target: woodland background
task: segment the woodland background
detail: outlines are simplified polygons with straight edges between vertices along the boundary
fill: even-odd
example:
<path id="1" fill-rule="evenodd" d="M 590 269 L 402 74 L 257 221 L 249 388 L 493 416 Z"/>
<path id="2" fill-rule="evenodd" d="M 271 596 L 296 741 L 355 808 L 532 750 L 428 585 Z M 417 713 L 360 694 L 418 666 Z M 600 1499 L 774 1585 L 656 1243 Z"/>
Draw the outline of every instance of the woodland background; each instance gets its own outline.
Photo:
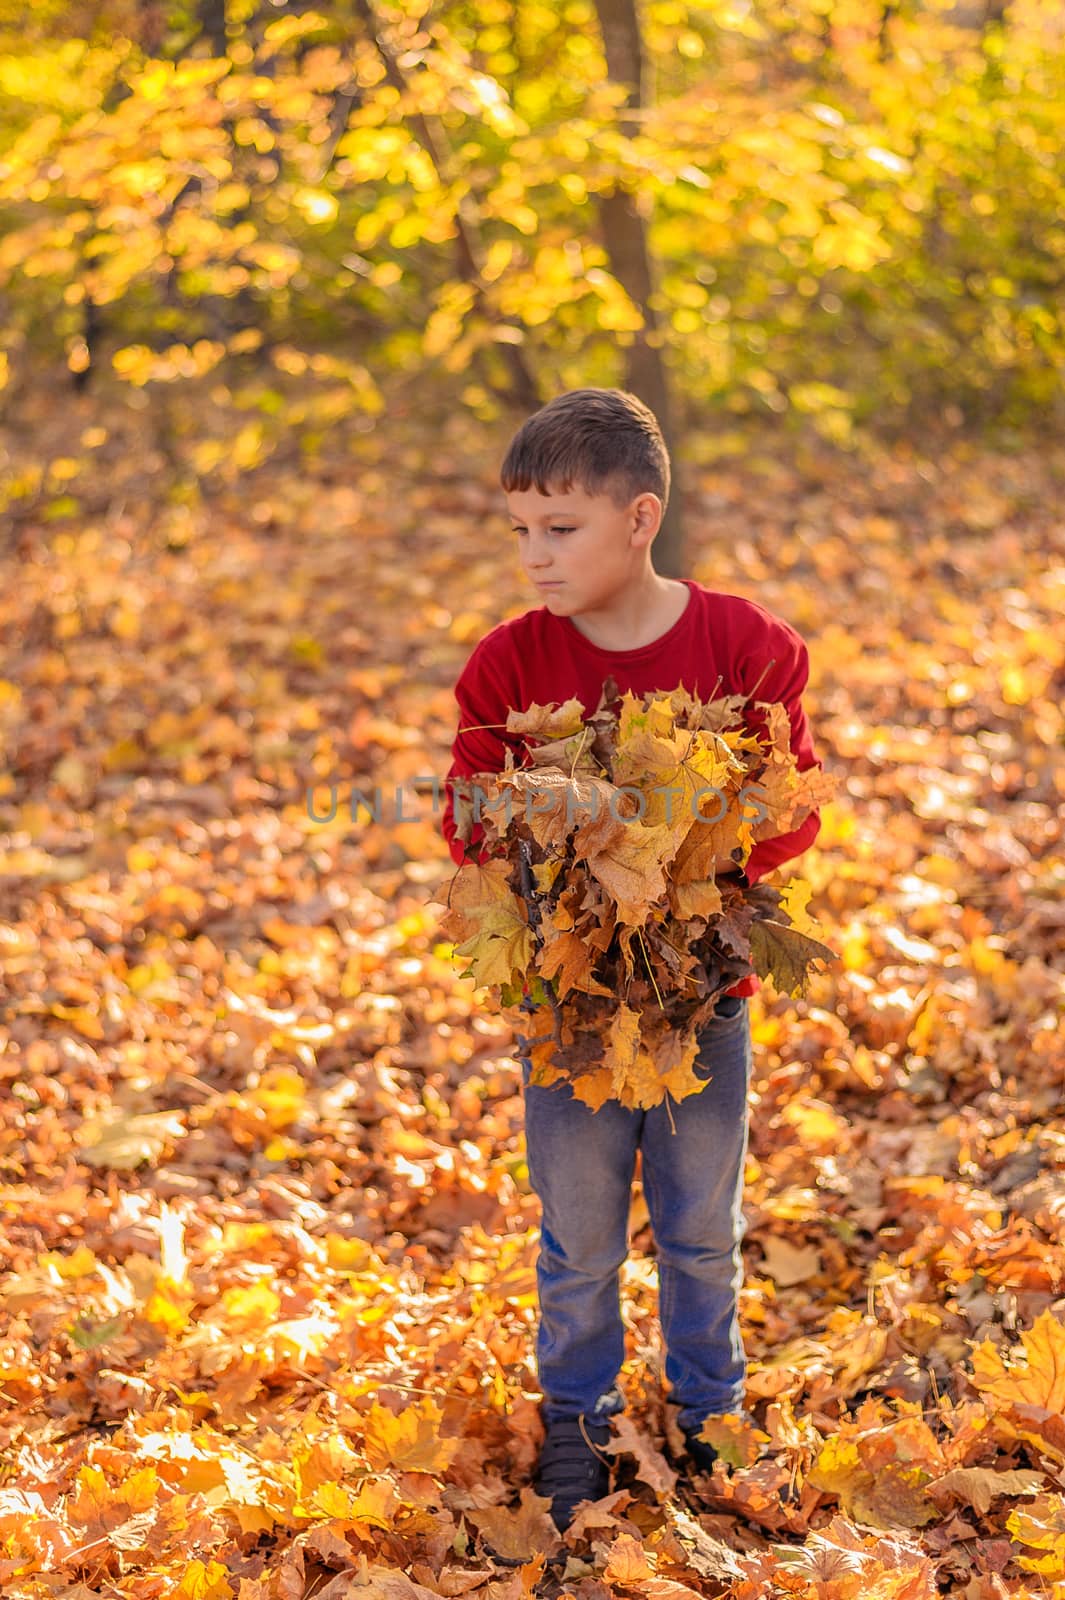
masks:
<path id="1" fill-rule="evenodd" d="M 1065 1596 L 1065 1170 L 1062 802 L 1065 20 L 1051 0 L 766 0 L 438 4 L 0 0 L 0 502 L 3 518 L 0 828 L 0 1306 L 0 1586 L 5 1596 L 443 1596 L 854 1597 Z M 751 1003 L 755 1054 L 742 1316 L 763 1454 L 746 1434 L 711 1479 L 679 1479 L 666 1454 L 678 1441 L 663 1386 L 653 1242 L 638 1181 L 622 1283 L 628 1399 L 612 1515 L 587 1518 L 564 1551 L 528 1481 L 540 1435 L 533 1353 L 538 1212 L 524 1160 L 519 1069 L 488 994 L 460 978 L 430 902 L 452 874 L 425 779 L 447 771 L 457 672 L 486 628 L 529 607 L 495 475 L 512 428 L 561 387 L 633 386 L 666 420 L 678 478 L 659 566 L 759 600 L 798 626 L 811 646 L 810 714 L 823 761 L 842 786 L 799 870 L 837 960 L 797 998 L 764 987 Z M 341 788 L 335 824 L 309 819 L 308 792 Z M 381 784 L 386 814 L 345 803 Z"/>

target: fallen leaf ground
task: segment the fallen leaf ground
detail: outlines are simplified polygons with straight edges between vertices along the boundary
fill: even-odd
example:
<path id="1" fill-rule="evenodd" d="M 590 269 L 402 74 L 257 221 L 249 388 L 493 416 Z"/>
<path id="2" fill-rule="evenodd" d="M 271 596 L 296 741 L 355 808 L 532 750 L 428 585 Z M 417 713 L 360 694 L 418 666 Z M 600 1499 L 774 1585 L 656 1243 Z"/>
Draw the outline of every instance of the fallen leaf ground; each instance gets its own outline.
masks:
<path id="1" fill-rule="evenodd" d="M 621 1293 L 627 1333 L 616 1489 L 561 1542 L 528 1484 L 540 1434 L 533 1350 L 538 1209 L 523 1160 L 520 1072 L 490 995 L 459 978 L 428 902 L 451 874 L 426 780 L 447 770 L 456 673 L 485 629 L 536 602 L 523 587 L 493 476 L 504 442 L 454 415 L 338 430 L 312 466 L 291 455 L 197 492 L 186 467 L 211 408 L 170 409 L 171 440 L 145 412 L 77 396 L 7 427 L 6 459 L 88 457 L 72 514 L 22 511 L 5 546 L 0 954 L 3 958 L 0 1591 L 5 1596 L 269 1597 L 574 1595 L 880 1597 L 1065 1595 L 1065 864 L 1063 451 L 913 441 L 856 458 L 768 439 L 690 473 L 690 574 L 760 600 L 803 631 L 814 663 L 807 703 L 824 763 L 843 783 L 801 868 L 838 961 L 797 1001 L 764 990 L 751 1002 L 755 1053 L 742 1309 L 751 1405 L 769 1442 L 703 1478 L 679 1475 L 657 1323 L 654 1243 L 637 1182 Z M 381 785 L 381 820 L 349 798 Z"/>

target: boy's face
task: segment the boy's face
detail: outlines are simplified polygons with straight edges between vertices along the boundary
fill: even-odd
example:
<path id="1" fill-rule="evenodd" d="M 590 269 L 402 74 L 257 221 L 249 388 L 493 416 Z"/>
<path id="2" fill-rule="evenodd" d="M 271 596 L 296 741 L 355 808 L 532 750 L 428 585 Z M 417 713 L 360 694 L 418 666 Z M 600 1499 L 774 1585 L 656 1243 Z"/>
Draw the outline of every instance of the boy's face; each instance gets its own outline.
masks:
<path id="1" fill-rule="evenodd" d="M 646 570 L 650 545 L 661 523 L 662 503 L 652 492 L 641 493 L 622 509 L 605 493 L 592 495 L 575 483 L 568 491 L 542 494 L 535 488 L 507 493 L 505 497 L 522 567 L 545 604 L 557 615 L 603 610 Z"/>

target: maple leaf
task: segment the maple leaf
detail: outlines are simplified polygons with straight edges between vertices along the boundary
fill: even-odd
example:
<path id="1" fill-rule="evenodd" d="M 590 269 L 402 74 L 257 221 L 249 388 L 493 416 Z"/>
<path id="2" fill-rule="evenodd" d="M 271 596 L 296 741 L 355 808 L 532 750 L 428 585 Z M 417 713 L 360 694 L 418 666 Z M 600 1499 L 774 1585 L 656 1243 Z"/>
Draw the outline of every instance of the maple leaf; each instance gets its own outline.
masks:
<path id="1" fill-rule="evenodd" d="M 733 898 L 715 921 L 713 932 L 716 942 L 724 948 L 746 962 L 750 952 L 750 942 L 749 931 L 755 918 L 755 909 L 745 898 L 737 900 Z"/>
<path id="2" fill-rule="evenodd" d="M 1045 1484 L 1045 1475 L 1034 1471 L 1020 1470 L 997 1471 L 991 1468 L 971 1467 L 957 1467 L 928 1485 L 929 1493 L 937 1497 L 941 1495 L 960 1500 L 982 1514 L 986 1514 L 994 1498 L 1038 1494 Z"/>
<path id="3" fill-rule="evenodd" d="M 597 774 L 575 774 L 554 765 L 531 772 L 524 769 L 499 776 L 494 788 L 490 776 L 484 788 L 489 797 L 485 828 L 501 836 L 510 832 L 511 822 L 507 807 L 509 800 L 512 811 L 515 796 L 522 802 L 517 812 L 540 849 L 561 855 L 585 811 L 594 816 L 609 808 L 613 789 Z"/>
<path id="4" fill-rule="evenodd" d="M 518 1508 L 499 1506 L 468 1512 L 467 1517 L 478 1530 L 493 1553 L 506 1559 L 528 1561 L 539 1553 L 551 1554 L 559 1548 L 561 1540 L 550 1514 L 551 1496 L 539 1496 L 529 1484 L 521 1489 Z"/>
<path id="5" fill-rule="evenodd" d="M 780 993 L 793 997 L 805 993 L 809 963 L 816 960 L 835 961 L 835 953 L 820 942 L 784 924 L 763 917 L 752 922 L 749 935 L 752 963 L 760 977 L 771 978 Z"/>
<path id="6" fill-rule="evenodd" d="M 779 908 L 784 914 L 792 930 L 813 937 L 817 930 L 817 925 L 810 917 L 806 909 L 812 892 L 810 884 L 801 879 L 793 879 L 783 885 L 779 893 Z"/>
<path id="7" fill-rule="evenodd" d="M 694 1069 L 700 1054 L 700 1043 L 697 1032 L 670 1029 L 656 1053 L 662 1090 L 679 1102 L 692 1094 L 699 1092 L 711 1080 L 697 1075 Z"/>
<path id="8" fill-rule="evenodd" d="M 613 1074 L 606 1068 L 584 1073 L 574 1079 L 561 1070 L 554 1071 L 541 1069 L 540 1075 L 533 1074 L 529 1081 L 546 1087 L 555 1082 L 569 1082 L 574 1099 L 586 1105 L 594 1111 L 600 1109 L 606 1101 L 615 1098 Z"/>
<path id="9" fill-rule="evenodd" d="M 410 1404 L 397 1414 L 375 1401 L 363 1418 L 363 1446 L 370 1465 L 379 1470 L 391 1467 L 406 1471 L 437 1473 L 444 1472 L 454 1459 L 461 1445 L 461 1439 L 440 1437 L 440 1426 L 444 1412 L 430 1396 L 419 1402 Z"/>
<path id="10" fill-rule="evenodd" d="M 1006 1360 L 989 1340 L 984 1340 L 972 1351 L 972 1384 L 989 1400 L 997 1401 L 996 1424 L 1009 1438 L 1022 1438 L 1059 1463 L 1065 1464 L 1065 1326 L 1047 1309 L 1040 1314 L 1030 1330 L 1021 1330 L 1021 1343 L 1026 1361 Z"/>
<path id="11" fill-rule="evenodd" d="M 568 737 L 581 731 L 584 725 L 584 714 L 582 702 L 575 696 L 557 706 L 553 701 L 546 704 L 532 703 L 523 710 L 509 710 L 506 721 L 507 730 L 525 735 L 535 735 L 549 740 Z"/>
<path id="12" fill-rule="evenodd" d="M 770 1235 L 759 1240 L 765 1257 L 763 1268 L 767 1276 L 781 1287 L 786 1288 L 809 1280 L 821 1271 L 821 1254 L 815 1246 L 795 1246 L 788 1240 L 775 1235 Z"/>
<path id="13" fill-rule="evenodd" d="M 589 970 L 587 945 L 577 933 L 563 932 L 545 936 L 543 954 L 540 964 L 540 973 L 543 978 L 553 980 L 556 994 L 562 998 L 573 990 L 613 998 L 614 990 L 598 981 Z"/>
<path id="14" fill-rule="evenodd" d="M 583 729 L 578 733 L 537 746 L 532 752 L 528 765 L 529 771 L 545 767 L 559 767 L 573 778 L 578 773 L 598 775 L 599 763 L 589 740 L 587 730 Z"/>
<path id="15" fill-rule="evenodd" d="M 997 1347 L 985 1339 L 972 1351 L 972 1383 L 977 1389 L 1007 1405 L 1017 1403 L 1033 1406 L 1059 1416 L 1065 1414 L 1065 1325 L 1047 1309 L 1040 1314 L 1030 1330 L 1022 1330 L 1020 1335 L 1025 1361 L 1005 1361 Z"/>
<path id="16" fill-rule="evenodd" d="M 671 835 L 669 826 L 644 827 L 640 822 L 611 821 L 607 823 L 588 823 L 575 837 L 575 853 L 586 860 L 591 874 L 615 902 L 618 919 L 633 927 L 641 927 L 651 913 L 651 904 L 662 896 L 666 891 L 665 859 Z"/>
<path id="17" fill-rule="evenodd" d="M 721 910 L 720 891 L 716 881 L 718 873 L 733 871 L 738 859 L 746 860 L 753 844 L 752 822 L 735 809 L 730 809 L 712 821 L 705 818 L 690 829 L 679 848 L 670 870 L 670 904 L 674 915 L 682 921 L 696 916 L 714 916 Z"/>
<path id="18" fill-rule="evenodd" d="M 719 916 L 722 912 L 724 903 L 719 885 L 713 876 L 700 876 L 694 874 L 683 880 L 672 878 L 668 892 L 670 912 L 678 921 L 687 922 L 700 918 L 707 920 Z M 708 852 L 716 862 L 720 857 L 711 843 Z"/>
<path id="19" fill-rule="evenodd" d="M 1012 1510 L 1006 1521 L 1006 1526 L 1013 1539 L 1045 1553 L 1037 1557 L 1017 1555 L 1017 1564 L 1027 1570 L 1037 1573 L 1044 1579 L 1058 1580 L 1065 1578 L 1065 1497 L 1058 1493 L 1043 1493 L 1026 1508 Z"/>
<path id="20" fill-rule="evenodd" d="M 755 1425 L 733 1412 L 715 1414 L 705 1418 L 697 1437 L 712 1446 L 721 1460 L 735 1468 L 746 1468 L 752 1466 L 759 1458 L 762 1444 L 768 1442 L 769 1435 Z"/>
<path id="21" fill-rule="evenodd" d="M 118 1170 L 131 1170 L 146 1162 L 158 1162 L 168 1142 L 185 1138 L 187 1131 L 182 1118 L 175 1112 L 160 1111 L 136 1114 L 115 1113 L 88 1118 L 79 1130 L 78 1137 L 83 1159 L 94 1166 Z"/>
<path id="22" fill-rule="evenodd" d="M 605 1039 L 604 1066 L 611 1074 L 614 1096 L 620 1099 L 625 1098 L 625 1089 L 629 1090 L 636 1100 L 642 1088 L 655 1090 L 645 1053 L 641 1050 L 639 1013 L 623 1003 L 617 1007 Z"/>
<path id="23" fill-rule="evenodd" d="M 439 1600 L 439 1590 L 418 1583 L 398 1568 L 369 1562 L 364 1551 L 360 1552 L 358 1565 L 341 1572 L 323 1588 L 316 1590 L 322 1600 L 347 1600 L 356 1593 L 363 1600 Z"/>
<path id="24" fill-rule="evenodd" d="M 918 1528 L 939 1515 L 922 1487 L 924 1476 L 920 1470 L 898 1462 L 885 1463 L 881 1471 L 874 1472 L 864 1464 L 857 1443 L 836 1438 L 827 1441 L 806 1479 L 810 1485 L 836 1495 L 848 1516 L 881 1528 Z"/>
<path id="25" fill-rule="evenodd" d="M 525 906 L 509 886 L 510 869 L 506 861 L 492 860 L 484 864 L 468 864 L 453 879 L 449 908 L 440 921 L 441 932 L 455 941 L 455 954 L 470 957 L 469 971 L 480 984 L 502 984 L 512 982 L 515 972 L 523 972 L 532 959 L 533 939 Z"/>
<path id="26" fill-rule="evenodd" d="M 603 1570 L 603 1577 L 622 1586 L 641 1585 L 644 1581 L 653 1578 L 655 1574 L 643 1544 L 630 1534 L 620 1534 L 608 1548 L 606 1565 Z"/>

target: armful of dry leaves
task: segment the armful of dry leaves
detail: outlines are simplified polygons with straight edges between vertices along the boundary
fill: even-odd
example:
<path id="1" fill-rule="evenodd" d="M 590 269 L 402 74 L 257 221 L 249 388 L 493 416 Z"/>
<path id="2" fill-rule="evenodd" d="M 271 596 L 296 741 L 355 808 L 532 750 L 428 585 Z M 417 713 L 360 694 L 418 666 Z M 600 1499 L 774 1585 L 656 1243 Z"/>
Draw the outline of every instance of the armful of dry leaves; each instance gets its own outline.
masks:
<path id="1" fill-rule="evenodd" d="M 834 793 L 835 781 L 818 767 L 799 773 L 790 749 L 790 723 L 783 705 L 764 702 L 767 735 L 762 740 L 743 726 L 744 697 L 728 696 L 702 703 L 683 689 L 641 696 L 621 694 L 608 677 L 596 712 L 585 720 L 580 701 L 509 711 L 506 729 L 524 735 L 531 763 L 499 772 L 457 782 L 457 837 L 467 842 L 476 821 L 485 828 L 479 858 L 464 863 L 450 880 L 441 930 L 478 984 L 496 987 L 509 1019 L 522 1033 L 536 1084 L 570 1081 L 574 1095 L 596 1109 L 611 1096 L 632 1108 L 660 1104 L 669 1093 L 678 1101 L 706 1086 L 693 1072 L 700 1028 L 709 1022 L 720 993 L 753 971 L 790 996 L 804 992 L 811 962 L 836 959 L 805 912 L 810 886 L 794 879 L 781 890 L 764 883 L 748 886 L 742 869 L 757 841 L 792 830 Z M 518 1009 L 524 992 L 536 1010 Z"/>

